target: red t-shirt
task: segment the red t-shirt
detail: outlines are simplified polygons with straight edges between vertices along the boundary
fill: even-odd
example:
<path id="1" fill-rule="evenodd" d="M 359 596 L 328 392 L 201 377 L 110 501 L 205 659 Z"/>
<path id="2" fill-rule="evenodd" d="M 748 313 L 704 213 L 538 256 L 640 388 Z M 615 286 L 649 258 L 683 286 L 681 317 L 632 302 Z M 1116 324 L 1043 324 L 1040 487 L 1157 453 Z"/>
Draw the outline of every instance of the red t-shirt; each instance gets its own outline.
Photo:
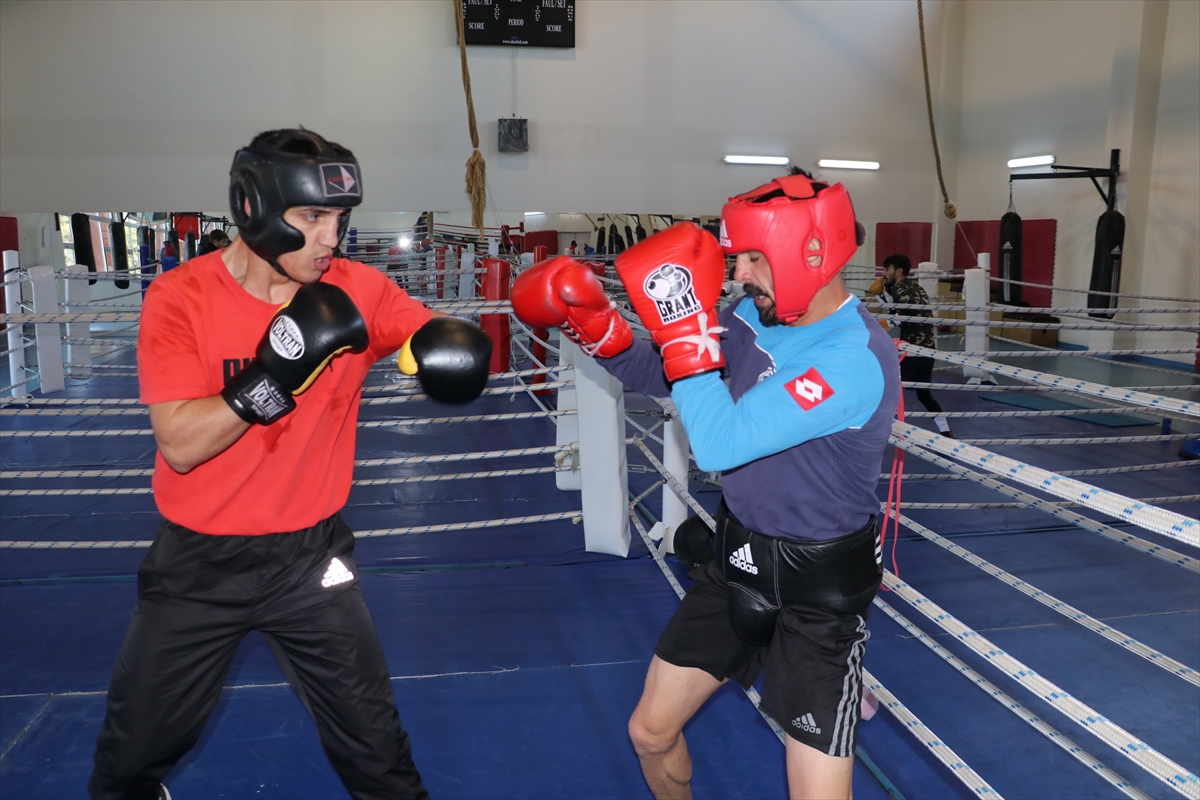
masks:
<path id="1" fill-rule="evenodd" d="M 346 503 L 351 485 L 360 392 L 371 364 L 397 350 L 432 314 L 374 268 L 345 259 L 334 259 L 322 280 L 345 289 L 367 322 L 371 345 L 361 354 L 344 353 L 333 359 L 306 392 L 296 398 L 297 410 L 270 425 L 254 425 L 228 449 L 184 475 L 173 470 L 158 452 L 152 480 L 158 510 L 169 520 L 199 532 L 220 535 L 256 535 L 305 529 L 337 512 Z M 155 280 L 145 296 L 138 340 L 140 403 L 151 404 L 208 397 L 221 392 L 227 378 L 254 356 L 257 345 L 278 307 L 255 298 L 233 280 L 218 251 L 192 260 Z"/>

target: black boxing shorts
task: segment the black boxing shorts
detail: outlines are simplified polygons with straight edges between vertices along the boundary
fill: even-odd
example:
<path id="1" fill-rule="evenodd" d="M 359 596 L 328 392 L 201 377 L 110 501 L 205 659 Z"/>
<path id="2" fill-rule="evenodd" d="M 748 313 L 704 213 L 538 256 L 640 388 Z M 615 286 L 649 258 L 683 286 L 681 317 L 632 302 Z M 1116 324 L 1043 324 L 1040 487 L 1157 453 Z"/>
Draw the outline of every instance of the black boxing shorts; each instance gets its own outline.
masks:
<path id="1" fill-rule="evenodd" d="M 748 530 L 721 503 L 713 561 L 692 573 L 695 582 L 661 636 L 654 654 L 672 665 L 702 669 L 720 681 L 730 677 L 747 688 L 764 672 L 762 708 L 795 739 L 835 758 L 853 755 L 860 710 L 862 659 L 867 639 L 866 615 L 882 576 L 876 550 L 875 520 L 852 534 L 823 542 L 784 541 Z"/>

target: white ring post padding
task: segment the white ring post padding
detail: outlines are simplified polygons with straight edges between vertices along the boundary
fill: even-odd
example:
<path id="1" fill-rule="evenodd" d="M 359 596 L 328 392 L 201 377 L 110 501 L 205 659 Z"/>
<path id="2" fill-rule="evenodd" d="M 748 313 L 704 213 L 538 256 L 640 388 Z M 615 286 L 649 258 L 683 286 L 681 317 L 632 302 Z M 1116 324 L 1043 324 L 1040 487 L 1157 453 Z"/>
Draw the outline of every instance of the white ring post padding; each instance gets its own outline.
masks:
<path id="1" fill-rule="evenodd" d="M 947 351 L 936 350 L 905 344 L 901 346 L 906 353 L 917 356 L 927 356 L 943 361 L 976 367 L 984 371 L 1068 392 L 1076 392 L 1102 398 L 1141 405 L 1149 408 L 1170 410 L 1190 416 L 1200 417 L 1200 403 L 1144 393 L 1121 387 L 1115 387 L 1075 379 L 1049 373 L 1015 367 L 977 358 L 962 355 Z M 1179 385 L 1178 391 L 1190 391 L 1196 387 L 1190 385 Z"/>
<path id="2" fill-rule="evenodd" d="M 586 550 L 626 557 L 629 552 L 631 536 L 627 511 L 628 477 L 625 447 L 624 387 L 621 382 L 573 345 L 572 359 L 575 366 L 581 486 Z"/>
<path id="3" fill-rule="evenodd" d="M 581 474 L 579 470 L 579 426 L 575 383 L 571 382 L 557 391 L 557 410 L 562 413 L 556 418 L 556 446 L 565 454 L 562 458 L 564 465 L 570 468 L 556 473 L 556 487 L 562 491 L 580 491 L 582 487 Z M 565 337 L 561 337 L 559 354 L 560 366 L 568 368 L 574 364 L 574 356 L 579 353 L 579 349 Z"/>
<path id="4" fill-rule="evenodd" d="M 963 443 L 896 421 L 892 427 L 892 435 L 902 441 L 911 441 L 933 451 L 981 468 L 1000 476 L 1078 503 L 1118 519 L 1127 520 L 1138 526 L 1193 546 L 1200 546 L 1200 521 L 1136 501 L 1127 497 Z"/>
<path id="5" fill-rule="evenodd" d="M 880 705 L 890 713 L 911 733 L 945 766 L 978 797 L 999 798 L 1003 797 L 969 766 L 948 746 L 938 738 L 935 734 L 868 671 L 863 668 L 863 682 L 867 689 L 879 699 Z"/>
<path id="6" fill-rule="evenodd" d="M 38 360 L 38 371 L 40 379 L 40 389 L 42 393 L 62 391 L 65 387 L 64 369 L 60 326 L 56 323 L 39 323 L 35 325 Z M 57 288 L 53 267 L 47 265 L 31 267 L 29 274 L 33 289 L 33 304 L 35 314 L 53 315 L 58 311 Z"/>
<path id="7" fill-rule="evenodd" d="M 1136 800 L 1150 800 L 1149 796 L 1132 786 L 1122 777 L 974 670 L 935 641 L 877 595 L 873 602 L 909 633 L 958 671 L 1023 720 L 1127 796 Z"/>
<path id="8" fill-rule="evenodd" d="M 74 377 L 86 378 L 91 375 L 92 360 L 90 323 L 68 323 L 66 327 L 67 347 L 67 363 Z M 85 279 L 65 280 L 64 295 L 64 305 L 71 307 L 83 307 L 89 305 L 90 295 L 89 284 Z M 87 276 L 87 266 L 82 264 L 73 264 L 65 268 L 68 274 L 80 277 Z M 61 233 L 56 231 L 58 253 L 62 251 Z"/>
<path id="9" fill-rule="evenodd" d="M 686 431 L 677 415 L 672 415 L 663 425 L 663 465 L 685 491 L 687 490 L 690 446 Z M 667 482 L 663 487 L 661 520 L 668 553 L 674 551 L 674 533 L 688 516 L 686 504 L 673 485 Z"/>
<path id="10" fill-rule="evenodd" d="M 1180 793 L 1193 800 L 1200 800 L 1200 778 L 1100 714 L 1007 653 L 977 632 L 967 626 L 889 571 L 884 570 L 884 582 L 886 586 L 936 624 L 970 649 L 1107 744 Z"/>
<path id="11" fill-rule="evenodd" d="M 988 351 L 988 330 L 987 323 L 989 315 L 987 311 L 966 311 L 965 317 L 968 324 L 965 328 L 964 349 L 974 351 Z M 964 291 L 968 307 L 986 308 L 989 300 L 989 283 L 986 268 L 964 270 Z M 971 366 L 964 366 L 963 374 L 977 383 L 984 373 L 980 370 Z M 982 268 L 985 256 L 990 261 L 990 254 L 979 255 Z"/>
<path id="12" fill-rule="evenodd" d="M 914 444 L 893 439 L 893 444 L 923 459 L 952 472 L 952 476 L 939 476 L 946 477 L 965 478 L 1026 503 L 1055 517 L 1066 520 L 1083 529 L 1096 533 L 1117 543 L 1172 564 L 1196 572 L 1200 572 L 1200 561 L 1173 550 L 1103 524 L 1014 488 L 948 460 Z"/>
<path id="13" fill-rule="evenodd" d="M 29 393 L 26 387 L 24 342 L 22 326 L 18 324 L 8 324 L 7 329 L 7 344 L 11 391 L 12 397 L 26 397 Z M 5 316 L 19 316 L 21 312 L 21 281 L 19 275 L 19 252 L 8 250 L 3 252 L 3 268 L 5 299 Z"/>

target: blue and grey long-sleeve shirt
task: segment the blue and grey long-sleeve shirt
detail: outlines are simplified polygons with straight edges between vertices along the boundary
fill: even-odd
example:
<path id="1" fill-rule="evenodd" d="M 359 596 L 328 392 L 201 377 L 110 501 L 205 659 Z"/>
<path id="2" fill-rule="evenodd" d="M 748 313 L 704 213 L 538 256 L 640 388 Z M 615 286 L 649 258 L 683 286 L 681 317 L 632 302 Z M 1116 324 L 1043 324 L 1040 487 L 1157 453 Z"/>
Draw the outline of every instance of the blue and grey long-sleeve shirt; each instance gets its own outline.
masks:
<path id="1" fill-rule="evenodd" d="M 808 326 L 762 326 L 752 300 L 747 297 L 720 312 L 722 346 L 728 369 L 728 387 L 716 371 L 681 380 L 668 389 L 659 355 L 646 340 L 638 340 L 625 353 L 598 362 L 631 389 L 653 396 L 671 396 L 687 431 L 698 466 L 705 471 L 721 471 L 724 498 L 730 510 L 745 526 L 768 535 L 805 540 L 825 540 L 855 532 L 880 512 L 876 493 L 882 460 L 899 397 L 900 381 L 895 344 L 855 297 L 851 297 L 832 315 Z"/>

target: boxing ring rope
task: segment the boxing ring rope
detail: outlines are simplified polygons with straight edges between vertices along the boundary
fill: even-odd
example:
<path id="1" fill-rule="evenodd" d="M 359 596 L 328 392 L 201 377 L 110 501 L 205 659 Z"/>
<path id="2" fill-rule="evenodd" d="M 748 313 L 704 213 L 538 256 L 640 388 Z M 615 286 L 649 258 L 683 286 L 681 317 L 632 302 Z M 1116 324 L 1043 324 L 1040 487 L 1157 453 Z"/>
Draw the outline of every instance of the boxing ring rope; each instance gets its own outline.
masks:
<path id="1" fill-rule="evenodd" d="M 1200 461 L 1175 461 L 1141 465 L 1135 465 L 1107 468 L 1101 468 L 1074 470 L 1060 470 L 1057 474 L 1065 476 L 1075 477 L 1096 475 L 1121 474 L 1128 472 L 1151 471 L 1186 468 L 1195 468 L 1200 467 Z M 904 481 L 939 480 L 960 480 L 965 478 L 955 474 L 913 473 L 905 473 Z M 884 481 L 890 478 L 890 473 L 881 473 L 880 480 Z M 911 413 L 905 416 L 913 416 Z"/>
<path id="2" fill-rule="evenodd" d="M 978 467 L 997 475 L 1065 499 L 1076 501 L 1087 507 L 1196 547 L 1200 547 L 1200 522 L 1176 513 L 1143 504 L 1126 497 L 969 445 L 896 421 L 892 427 L 892 437 L 896 445 L 911 441 L 926 449 Z"/>
<path id="3" fill-rule="evenodd" d="M 904 507 L 911 510 L 960 510 L 983 509 L 1026 508 L 1032 507 L 1029 503 L 1017 502 L 943 503 L 925 502 L 912 502 L 904 501 Z M 1200 500 L 1200 493 L 1190 495 L 1182 495 L 1142 498 L 1138 498 L 1138 502 L 1154 504 L 1193 502 Z M 1082 507 L 1079 503 L 1068 501 L 1052 501 L 1051 505 L 1068 508 L 1075 507 Z"/>
<path id="4" fill-rule="evenodd" d="M 1190 800 L 1200 800 L 1200 778 L 1100 714 L 1004 651 L 976 631 L 970 628 L 912 587 L 884 569 L 884 585 L 937 625 L 980 656 L 1102 741 Z"/>
<path id="5" fill-rule="evenodd" d="M 1024 721 L 1049 739 L 1128 797 L 1138 800 L 1150 800 L 1150 798 L 1078 745 L 952 654 L 882 599 L 877 596 L 873 602 L 907 632 Z"/>
<path id="6" fill-rule="evenodd" d="M 1043 511 L 1057 518 L 1065 520 L 1077 526 L 1148 555 L 1200 574 L 1200 561 L 1160 545 L 1154 544 L 1132 534 L 1122 532 L 1101 523 L 1008 486 L 984 475 L 956 464 L 909 442 L 898 441 L 893 435 L 892 444 L 936 465 L 953 472 L 956 476 L 973 481 Z"/>
<path id="7" fill-rule="evenodd" d="M 1200 417 L 1200 403 L 1152 395 L 1143 392 L 1104 385 L 1001 364 L 983 359 L 911 345 L 905 343 L 900 346 L 902 351 L 913 356 L 934 358 L 940 361 L 966 366 L 1024 381 L 1052 387 L 1062 390 L 1122 401 L 1151 408 L 1173 411 L 1190 416 Z M 1185 386 L 1180 389 L 1194 388 Z"/>
<path id="8" fill-rule="evenodd" d="M 1196 686 L 1200 686 L 1200 673 L 1184 664 L 1101 622 L 1061 600 L 1019 579 L 904 515 L 900 515 L 899 520 L 904 526 L 995 578 L 1069 619 Z"/>
<path id="9" fill-rule="evenodd" d="M 1055 386 L 1015 385 L 989 385 L 985 386 L 938 382 L 906 382 L 901 383 L 903 388 L 927 388 L 941 391 L 996 392 L 1067 392 L 1067 388 Z M 1107 387 L 1114 391 L 1123 391 L 1144 393 L 1165 392 L 1189 392 L 1199 388 L 1193 385 L 1167 384 L 1169 385 L 1159 385 L 1124 387 Z M 1155 409 L 1160 413 L 1170 413 L 1163 409 Z M 935 351 L 943 354 L 949 351 Z M 1120 400 L 1125 398 L 1110 398 Z"/>

